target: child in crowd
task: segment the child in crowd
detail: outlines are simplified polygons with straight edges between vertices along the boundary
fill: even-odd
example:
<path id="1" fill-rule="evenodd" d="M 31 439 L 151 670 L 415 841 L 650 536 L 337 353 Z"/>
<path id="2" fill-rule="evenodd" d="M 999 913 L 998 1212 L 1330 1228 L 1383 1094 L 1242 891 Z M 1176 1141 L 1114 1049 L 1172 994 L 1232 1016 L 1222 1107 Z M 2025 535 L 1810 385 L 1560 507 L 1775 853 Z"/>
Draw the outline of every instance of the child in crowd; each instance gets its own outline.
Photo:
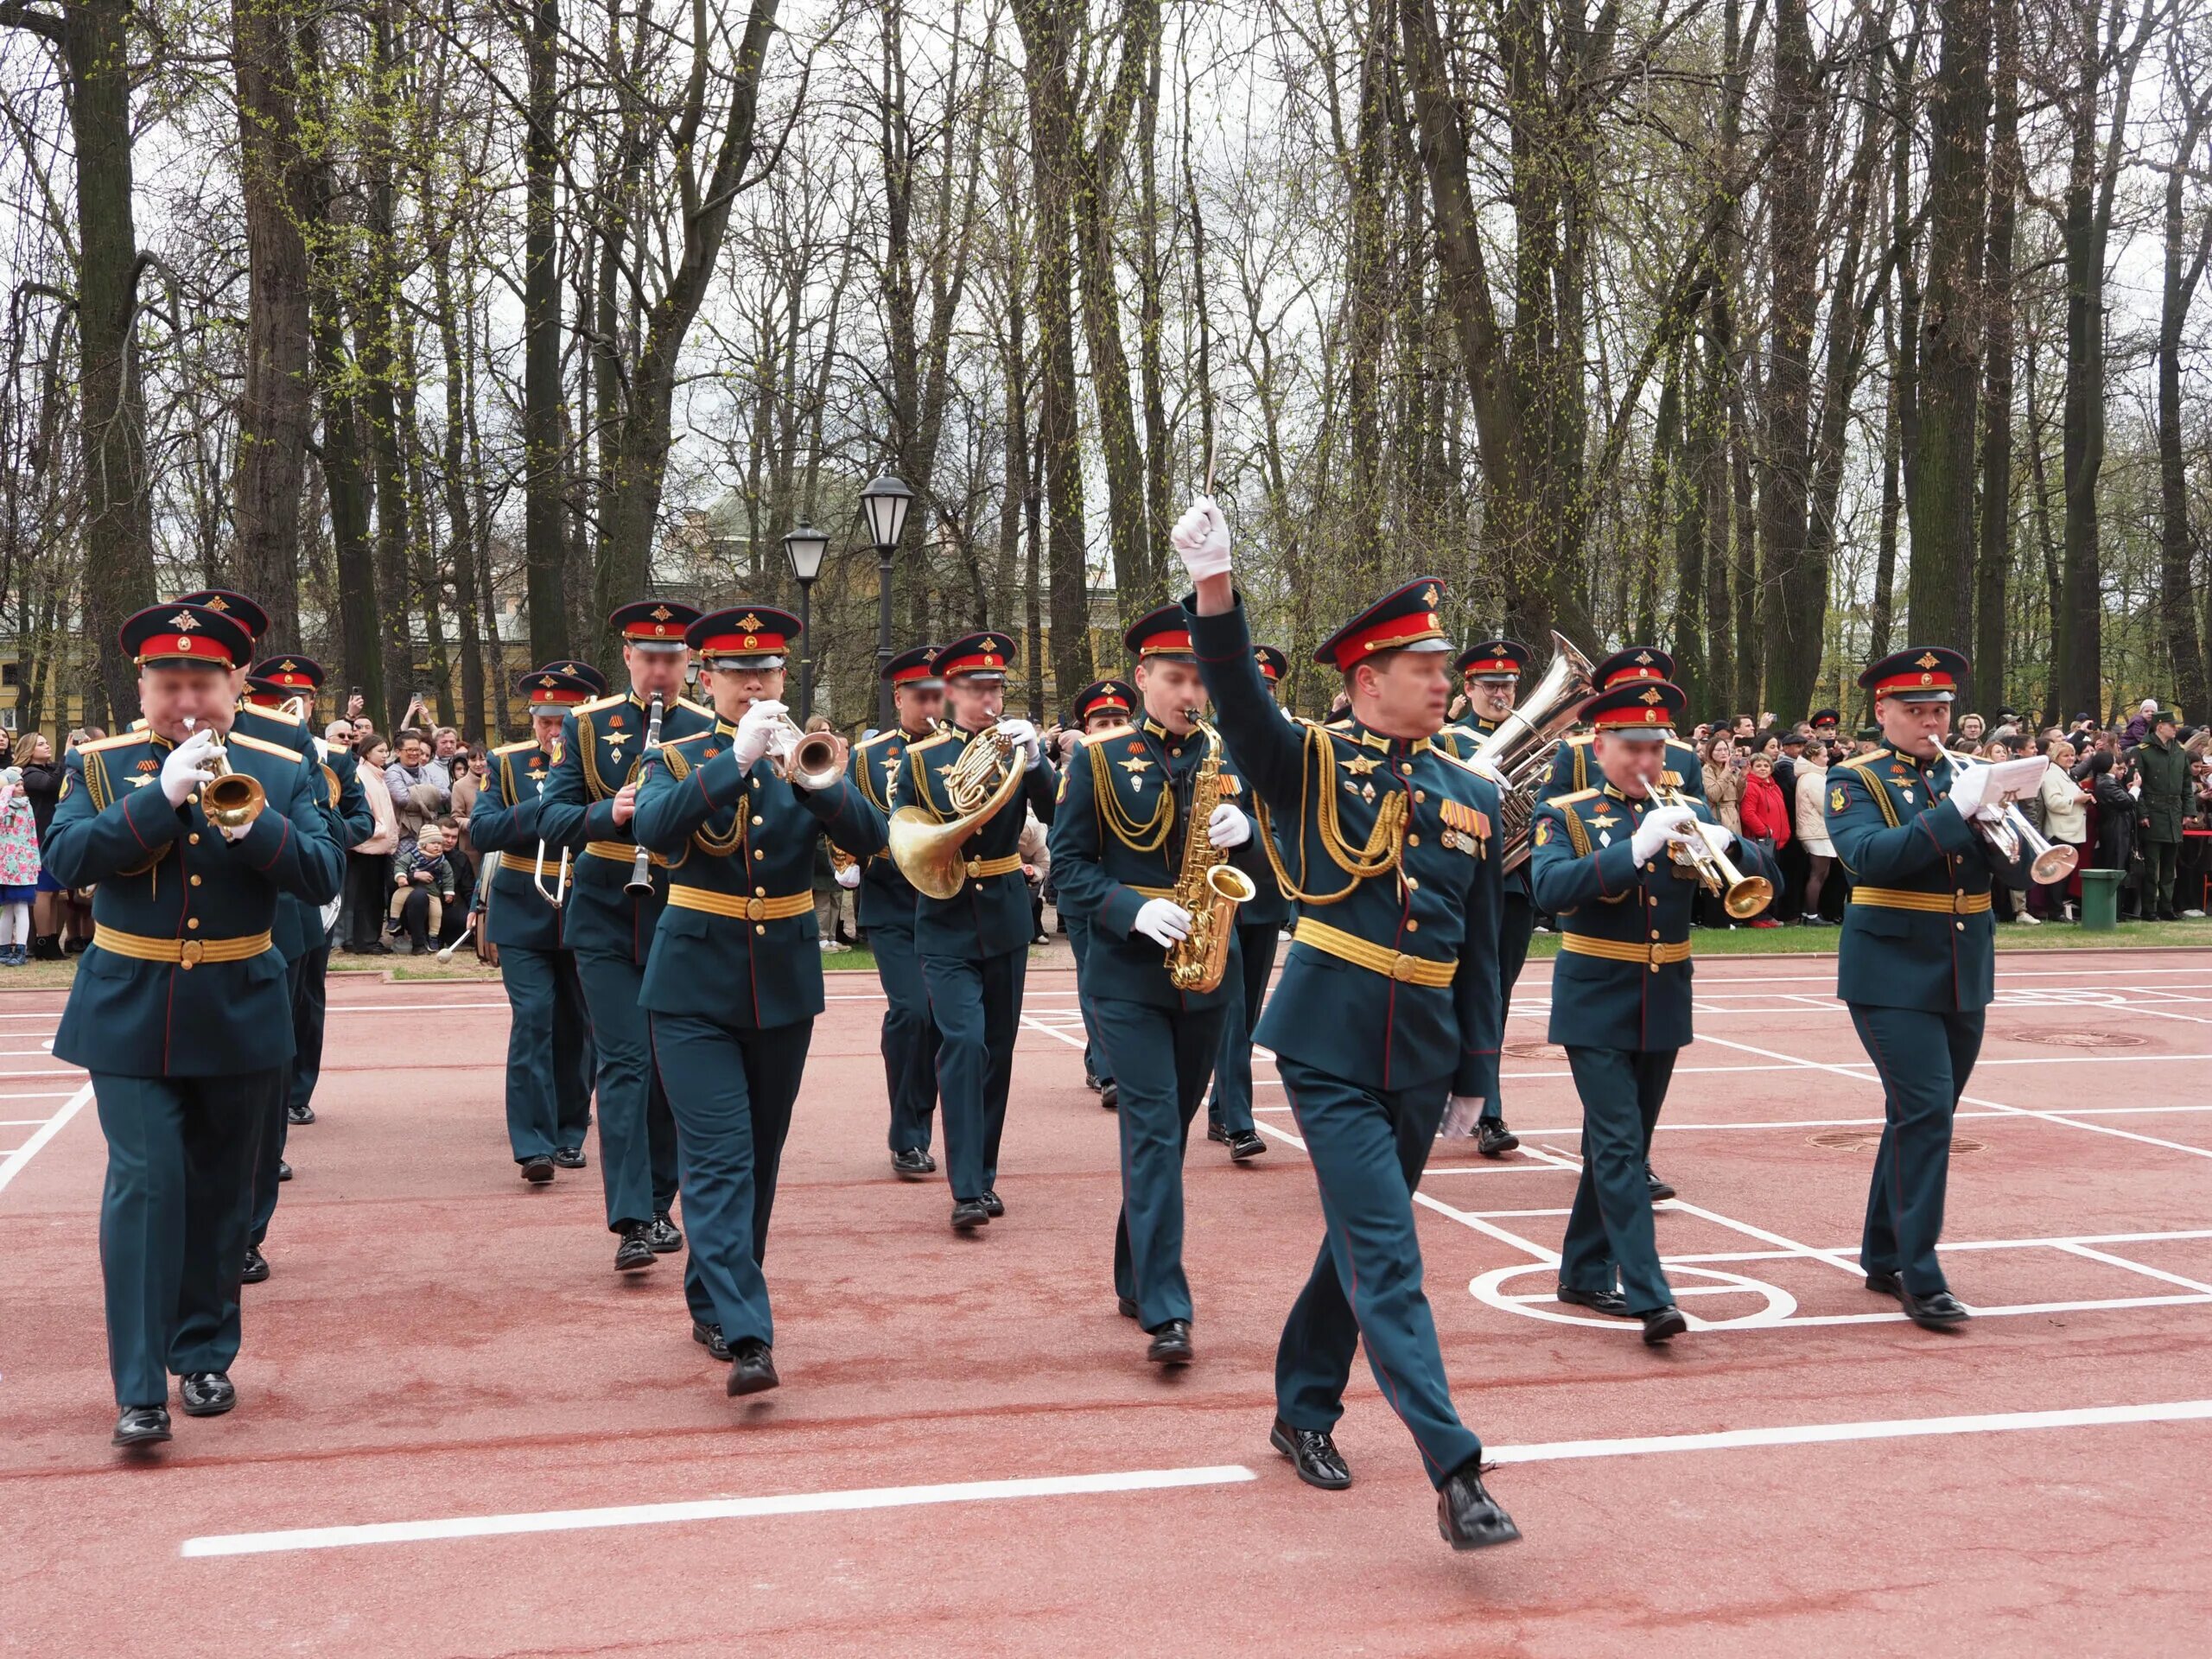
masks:
<path id="1" fill-rule="evenodd" d="M 446 852 L 445 831 L 435 822 L 423 825 L 412 843 L 403 842 L 394 860 L 394 889 L 389 911 L 395 931 L 405 931 L 417 955 L 429 953 L 432 939 L 441 931 L 445 905 L 454 899 L 456 881 Z"/>
<path id="2" fill-rule="evenodd" d="M 22 769 L 10 765 L 0 770 L 0 966 L 23 966 L 29 960 L 31 911 L 41 868 L 36 823 L 32 803 L 23 789 Z"/>

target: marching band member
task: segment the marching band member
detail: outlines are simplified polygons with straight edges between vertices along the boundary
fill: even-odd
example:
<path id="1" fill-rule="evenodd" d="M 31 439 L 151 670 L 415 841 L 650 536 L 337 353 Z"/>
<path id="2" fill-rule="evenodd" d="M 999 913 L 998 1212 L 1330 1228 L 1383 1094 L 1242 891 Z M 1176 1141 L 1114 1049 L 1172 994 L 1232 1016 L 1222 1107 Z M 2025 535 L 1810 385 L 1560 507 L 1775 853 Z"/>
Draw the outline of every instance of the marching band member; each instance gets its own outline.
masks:
<path id="1" fill-rule="evenodd" d="M 864 864 L 838 874 L 839 881 L 858 881 L 858 924 L 867 935 L 887 1001 L 880 1036 L 890 1110 L 888 1141 L 893 1170 L 904 1179 L 923 1179 L 938 1169 L 930 1150 L 936 1106 L 938 1039 L 915 944 L 916 892 L 887 853 L 879 851 Z M 921 645 L 892 656 L 882 672 L 892 689 L 898 724 L 852 747 L 848 779 L 874 808 L 887 817 L 893 786 L 906 747 L 937 733 L 944 699 L 944 683 L 935 671 L 937 647 Z"/>
<path id="2" fill-rule="evenodd" d="M 1281 931 L 1293 920 L 1294 909 L 1263 858 L 1250 871 L 1257 890 L 1255 897 L 1236 908 L 1236 963 L 1242 982 L 1229 1000 L 1223 1023 L 1222 1041 L 1208 1108 L 1208 1140 L 1227 1146 L 1231 1161 L 1244 1163 L 1267 1151 L 1267 1144 L 1256 1132 L 1252 1109 L 1252 1033 L 1259 1022 L 1278 952 Z M 1276 645 L 1255 645 L 1254 661 L 1272 696 L 1287 669 L 1287 655 Z"/>
<path id="3" fill-rule="evenodd" d="M 1975 830 L 1974 820 L 1996 817 L 2001 804 L 1987 798 L 1988 769 L 1961 766 L 1946 750 L 1955 695 L 1969 666 L 1963 654 L 1946 647 L 1911 647 L 1878 660 L 1857 682 L 1872 693 L 1883 746 L 1830 767 L 1826 815 L 1830 836 L 1852 882 L 1840 944 L 1838 992 L 1884 1086 L 1885 1120 L 1872 1175 L 1860 1252 L 1867 1289 L 1894 1296 L 1914 1323 L 1934 1331 L 1957 1327 L 1968 1311 L 1949 1291 L 1939 1259 L 1954 1114 L 1977 1059 L 1993 986 L 1993 882 L 2024 886 L 2026 876 Z"/>
<path id="4" fill-rule="evenodd" d="M 95 935 L 72 986 L 52 1052 L 88 1071 L 109 1154 L 100 1232 L 110 1360 L 119 1413 L 113 1443 L 124 1446 L 170 1440 L 166 1376 L 176 1373 L 188 1415 L 219 1415 L 237 1402 L 228 1373 L 242 1343 L 238 1289 L 253 1210 L 255 1148 L 283 1122 L 294 1029 L 284 959 L 273 938 L 281 894 L 317 910 L 337 893 L 343 861 L 313 774 L 297 751 L 242 732 L 233 676 L 251 660 L 252 636 L 230 614 L 195 604 L 167 604 L 125 620 L 118 638 L 138 667 L 143 729 L 72 749 L 43 855 L 67 887 L 93 887 Z M 213 820 L 203 790 L 219 768 L 251 779 L 260 794 L 230 780 Z"/>
<path id="5" fill-rule="evenodd" d="M 1169 958 L 1192 936 L 1192 861 L 1209 848 L 1224 855 L 1251 841 L 1251 820 L 1231 801 L 1236 784 L 1218 746 L 1192 718 L 1205 696 L 1191 651 L 1190 625 L 1179 604 L 1142 616 L 1125 632 L 1145 715 L 1140 722 L 1090 736 L 1062 779 L 1050 845 L 1055 884 L 1065 910 L 1084 918 L 1091 933 L 1080 978 L 1101 1048 L 1119 1088 L 1117 1115 L 1123 1200 L 1116 1230 L 1114 1274 L 1120 1310 L 1150 1336 L 1147 1358 L 1170 1367 L 1191 1363 L 1192 1303 L 1183 1265 L 1183 1164 L 1189 1131 L 1219 1052 L 1222 1020 L 1243 984 L 1234 963 L 1213 987 L 1181 988 L 1170 978 Z M 1224 931 L 1223 950 L 1234 957 L 1234 918 L 1217 915 L 1200 919 Z"/>
<path id="6" fill-rule="evenodd" d="M 472 842 L 483 856 L 484 936 L 499 950 L 499 970 L 512 1010 L 505 1085 L 505 1114 L 512 1153 L 524 1181 L 539 1185 L 554 1180 L 556 1166 L 581 1170 L 591 1114 L 590 1025 L 574 952 L 562 944 L 558 848 L 543 838 L 539 818 L 549 772 L 566 716 L 593 696 L 588 681 L 567 671 L 539 670 L 523 676 L 516 687 L 528 702 L 533 736 L 493 749 L 469 820 Z"/>
<path id="7" fill-rule="evenodd" d="M 1015 651 L 1011 636 L 987 630 L 958 639 L 944 647 L 936 667 L 945 682 L 951 719 L 935 737 L 907 745 L 895 790 L 894 810 L 912 804 L 940 823 L 964 817 L 947 775 L 965 761 L 988 780 L 1019 772 L 1022 779 L 963 841 L 965 879 L 950 899 L 918 898 L 915 938 L 940 1043 L 938 1074 L 955 1230 L 969 1231 L 1005 1213 L 995 1185 L 1033 921 L 1018 845 L 1027 810 L 1050 825 L 1056 776 L 1032 722 L 1001 717 L 1006 677 Z M 967 759 L 978 744 L 988 745 L 995 763 Z"/>
<path id="8" fill-rule="evenodd" d="M 1441 738 L 1459 758 L 1467 759 L 1514 709 L 1519 681 L 1533 660 L 1528 645 L 1503 636 L 1477 645 L 1460 653 L 1453 665 L 1462 682 L 1468 705 L 1463 722 L 1446 728 Z M 1504 906 L 1500 930 L 1501 996 L 1510 1014 L 1513 988 L 1524 965 L 1535 921 L 1527 863 L 1503 878 Z M 1501 1098 L 1491 1096 L 1476 1128 L 1477 1150 L 1484 1157 L 1500 1158 L 1520 1145 L 1503 1121 Z"/>
<path id="9" fill-rule="evenodd" d="M 1086 965 L 1092 940 L 1091 918 L 1061 905 L 1058 910 L 1077 967 L 1078 1009 L 1085 1036 L 1084 1060 L 1086 1084 L 1099 1094 L 1101 1105 L 1109 1110 L 1117 1109 L 1120 1090 L 1098 1039 L 1086 977 Z M 1076 694 L 1069 723 L 1079 733 L 1077 754 L 1091 736 L 1125 731 L 1138 700 L 1136 690 L 1125 681 L 1109 678 L 1094 682 Z"/>
<path id="10" fill-rule="evenodd" d="M 767 757 L 782 753 L 791 723 L 781 702 L 786 648 L 801 631 L 798 618 L 769 606 L 719 610 L 692 623 L 686 640 L 700 655 L 713 702 L 713 726 L 664 745 L 646 768 L 634 816 L 639 842 L 667 859 L 671 880 L 641 988 L 655 1062 L 677 1124 L 690 1254 L 684 1281 L 695 1339 L 732 1363 L 726 1393 L 741 1396 L 778 1387 L 772 1313 L 762 1267 L 782 1153 L 816 1019 L 825 1005 L 810 886 L 818 836 L 862 860 L 884 846 L 883 815 L 845 779 L 846 744 L 835 736 L 824 739 L 826 788 L 807 788 Z"/>
<path id="11" fill-rule="evenodd" d="M 620 1236 L 613 1266 L 622 1273 L 651 1267 L 655 1255 L 682 1249 L 683 1241 L 671 1216 L 678 1185 L 675 1126 L 651 1056 L 646 1020 L 638 1000 L 666 882 L 658 861 L 648 862 L 649 892 L 632 892 L 638 847 L 632 821 L 654 696 L 662 699 L 661 742 L 705 730 L 712 716 L 681 696 L 689 656 L 685 632 L 700 614 L 690 606 L 648 598 L 620 607 L 607 620 L 621 635 L 629 691 L 581 703 L 565 716 L 537 823 L 550 852 L 565 846 L 573 856 L 571 880 L 562 911 L 562 943 L 574 953 L 591 1021 L 596 1066 L 601 1166 L 608 1230 Z"/>
<path id="12" fill-rule="evenodd" d="M 1217 505 L 1204 497 L 1174 526 L 1173 543 L 1197 584 L 1189 611 L 1194 650 L 1224 733 L 1262 807 L 1279 814 L 1280 855 L 1259 836 L 1299 910 L 1294 944 L 1255 1036 L 1271 1049 L 1319 1187 L 1327 1236 L 1282 1334 L 1275 1370 L 1279 1414 L 1269 1438 L 1310 1484 L 1335 1490 L 1351 1478 L 1332 1435 L 1357 1347 L 1363 1342 L 1382 1389 L 1408 1428 L 1438 1496 L 1439 1531 L 1458 1550 L 1510 1542 L 1520 1533 L 1481 1482 L 1481 1443 L 1453 1409 L 1422 1272 L 1412 1198 L 1446 1109 L 1471 1123 L 1497 1085 L 1501 1010 L 1497 957 L 1500 903 L 1494 785 L 1435 745 L 1450 693 L 1435 578 L 1408 582 L 1363 610 L 1322 644 L 1315 659 L 1343 674 L 1351 716 L 1327 728 L 1283 722 L 1255 661 L 1242 602 L 1232 588 L 1229 532 Z"/>
<path id="13" fill-rule="evenodd" d="M 1632 681 L 1600 694 L 1584 709 L 1595 731 L 1588 757 L 1602 783 L 1540 803 L 1531 830 L 1533 896 L 1560 928 L 1560 951 L 1554 968 L 1549 1040 L 1565 1046 L 1583 1108 L 1582 1169 L 1560 1253 L 1559 1300 L 1642 1320 L 1644 1342 L 1656 1346 L 1688 1329 L 1661 1268 L 1643 1169 L 1679 1051 L 1693 1039 L 1690 923 L 1697 880 L 1669 850 L 1693 818 L 1713 826 L 1723 853 L 1732 840 L 1741 868 L 1770 884 L 1779 878 L 1770 854 L 1721 828 L 1704 803 L 1661 804 L 1651 796 L 1686 696 L 1669 682 Z"/>

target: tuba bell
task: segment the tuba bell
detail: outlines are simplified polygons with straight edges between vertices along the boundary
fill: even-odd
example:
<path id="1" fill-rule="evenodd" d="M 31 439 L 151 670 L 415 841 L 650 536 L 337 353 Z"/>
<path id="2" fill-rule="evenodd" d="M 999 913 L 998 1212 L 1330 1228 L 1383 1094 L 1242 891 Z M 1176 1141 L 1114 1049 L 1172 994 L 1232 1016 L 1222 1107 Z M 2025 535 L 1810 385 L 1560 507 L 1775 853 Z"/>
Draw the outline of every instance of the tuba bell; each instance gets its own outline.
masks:
<path id="1" fill-rule="evenodd" d="M 1535 792 L 1544 766 L 1597 690 L 1592 664 L 1569 640 L 1554 631 L 1554 655 L 1544 675 L 1522 706 L 1516 707 L 1474 749 L 1471 758 L 1485 763 L 1509 781 L 1501 792 L 1499 827 L 1506 874 L 1518 868 L 1529 856 Z"/>
<path id="2" fill-rule="evenodd" d="M 989 821 L 1018 792 L 1026 768 L 1014 760 L 1012 741 L 996 726 L 976 736 L 944 778 L 954 817 L 941 822 L 918 804 L 903 804 L 892 814 L 887 828 L 888 852 L 901 874 L 922 895 L 942 901 L 957 896 L 969 874 L 962 847 L 980 827 Z"/>

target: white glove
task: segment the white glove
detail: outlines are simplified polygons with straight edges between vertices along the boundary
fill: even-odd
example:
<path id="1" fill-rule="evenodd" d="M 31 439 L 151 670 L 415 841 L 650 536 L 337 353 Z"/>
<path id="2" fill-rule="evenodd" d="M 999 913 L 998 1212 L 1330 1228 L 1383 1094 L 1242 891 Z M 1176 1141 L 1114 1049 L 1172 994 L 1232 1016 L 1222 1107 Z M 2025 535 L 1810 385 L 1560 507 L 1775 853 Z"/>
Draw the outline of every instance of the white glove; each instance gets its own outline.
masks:
<path id="1" fill-rule="evenodd" d="M 747 771 L 769 753 L 776 738 L 780 734 L 786 709 L 779 701 L 764 701 L 753 703 L 740 721 L 729 752 L 740 771 Z"/>
<path id="2" fill-rule="evenodd" d="M 1139 911 L 1133 927 L 1133 932 L 1142 934 L 1166 949 L 1189 938 L 1192 920 L 1191 913 L 1170 899 L 1154 898 L 1147 899 Z"/>
<path id="3" fill-rule="evenodd" d="M 1484 1096 L 1453 1095 L 1450 1098 L 1439 1132 L 1440 1137 L 1461 1137 L 1473 1135 L 1485 1103 Z"/>
<path id="4" fill-rule="evenodd" d="M 226 825 L 217 826 L 227 842 L 235 843 L 244 839 L 251 831 L 252 824 L 249 823 L 242 825 Z"/>
<path id="5" fill-rule="evenodd" d="M 1228 850 L 1244 845 L 1251 837 L 1251 822 L 1242 810 L 1230 803 L 1222 801 L 1214 809 L 1208 822 L 1208 840 L 1212 848 L 1220 850 Z"/>
<path id="6" fill-rule="evenodd" d="M 202 728 L 176 747 L 164 761 L 160 774 L 160 786 L 171 806 L 181 806 L 213 774 L 216 739 L 213 728 Z"/>
<path id="7" fill-rule="evenodd" d="M 1737 840 L 1735 833 L 1724 823 L 1714 823 L 1703 825 L 1703 832 L 1709 844 L 1719 852 L 1726 854 Z M 1688 833 L 1694 835 L 1700 832 L 1694 830 Z"/>
<path id="8" fill-rule="evenodd" d="M 1971 820 L 1984 803 L 1992 775 L 1991 769 L 1980 765 L 1964 769 L 1952 782 L 1948 798 L 1962 819 Z"/>
<path id="9" fill-rule="evenodd" d="M 1201 495 L 1171 529 L 1171 542 L 1194 581 L 1226 574 L 1230 570 L 1230 543 L 1225 519 L 1214 499 Z"/>
<path id="10" fill-rule="evenodd" d="M 1658 807 L 1644 814 L 1631 838 L 1631 853 L 1637 862 L 1643 863 L 1655 857 L 1669 838 L 1695 819 L 1695 812 L 1688 806 L 1671 805 Z"/>
<path id="11" fill-rule="evenodd" d="M 1465 764 L 1482 776 L 1491 781 L 1502 790 L 1510 791 L 1514 785 L 1495 762 L 1485 757 L 1471 753 L 1465 758 Z"/>
<path id="12" fill-rule="evenodd" d="M 1001 721 L 999 725 L 1000 732 L 1021 749 L 1025 755 L 1024 770 L 1034 767 L 1039 757 L 1041 746 L 1037 728 L 1031 721 L 1018 717 Z"/>
<path id="13" fill-rule="evenodd" d="M 861 874 L 860 866 L 855 863 L 836 870 L 834 878 L 839 888 L 849 890 L 856 889 L 861 884 Z"/>

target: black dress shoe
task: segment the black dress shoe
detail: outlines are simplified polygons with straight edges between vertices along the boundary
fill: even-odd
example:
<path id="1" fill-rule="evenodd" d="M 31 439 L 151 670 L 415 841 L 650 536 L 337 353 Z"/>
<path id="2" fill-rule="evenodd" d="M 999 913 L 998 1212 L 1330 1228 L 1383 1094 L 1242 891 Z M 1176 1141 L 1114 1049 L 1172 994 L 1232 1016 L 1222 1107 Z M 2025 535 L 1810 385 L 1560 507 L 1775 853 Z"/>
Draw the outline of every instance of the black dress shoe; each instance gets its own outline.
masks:
<path id="1" fill-rule="evenodd" d="M 551 1157 L 551 1162 L 559 1169 L 581 1170 L 587 1166 L 586 1155 L 580 1147 L 557 1148 Z"/>
<path id="2" fill-rule="evenodd" d="M 1003 1201 L 994 1189 L 987 1189 L 981 1197 L 981 1202 L 988 1216 L 994 1219 L 1001 1218 L 1007 1211 Z"/>
<path id="3" fill-rule="evenodd" d="M 1147 1360 L 1166 1366 L 1175 1367 L 1190 1364 L 1194 1357 L 1190 1321 L 1182 1319 L 1171 1319 L 1154 1331 L 1147 1351 Z"/>
<path id="4" fill-rule="evenodd" d="M 195 1372 L 182 1375 L 180 1390 L 184 1414 L 195 1417 L 215 1416 L 229 1412 L 237 1403 L 236 1389 L 225 1372 Z"/>
<path id="5" fill-rule="evenodd" d="M 1084 1070 L 1084 1079 L 1085 1087 L 1094 1092 L 1100 1091 L 1101 1083 L 1087 1059 Z"/>
<path id="6" fill-rule="evenodd" d="M 1866 1274 L 1866 1288 L 1895 1297 L 1911 1321 L 1925 1329 L 1936 1330 L 1954 1329 L 1971 1318 L 1967 1309 L 1947 1290 L 1918 1295 L 1906 1289 L 1896 1274 L 1878 1271 Z"/>
<path id="7" fill-rule="evenodd" d="M 1268 1145 L 1255 1130 L 1245 1130 L 1232 1134 L 1229 1140 L 1230 1154 L 1233 1161 L 1244 1162 L 1265 1152 Z"/>
<path id="8" fill-rule="evenodd" d="M 1135 1299 L 1121 1295 L 1117 1300 L 1117 1311 L 1122 1317 L 1134 1320 L 1139 1317 L 1139 1307 Z"/>
<path id="9" fill-rule="evenodd" d="M 732 1347 L 732 1369 L 726 1386 L 728 1395 L 741 1396 L 769 1390 L 780 1385 L 769 1346 L 757 1338 L 742 1338 Z"/>
<path id="10" fill-rule="evenodd" d="M 631 1272 L 652 1266 L 656 1254 L 648 1236 L 648 1224 L 644 1223 L 631 1223 L 625 1226 L 614 1261 L 617 1272 Z"/>
<path id="11" fill-rule="evenodd" d="M 1656 1203 L 1673 1198 L 1677 1196 L 1675 1187 L 1657 1176 L 1648 1160 L 1643 1167 L 1649 1202 Z"/>
<path id="12" fill-rule="evenodd" d="M 1227 1130 L 1218 1122 L 1210 1122 L 1207 1131 L 1207 1140 L 1226 1146 L 1230 1144 L 1231 1137 Z"/>
<path id="13" fill-rule="evenodd" d="M 1865 1277 L 1865 1287 L 1867 1290 L 1895 1298 L 1902 1293 L 1900 1282 L 1893 1272 L 1884 1270 L 1869 1270 Z"/>
<path id="14" fill-rule="evenodd" d="M 111 1440 L 112 1446 L 123 1447 L 169 1441 L 173 1437 L 169 1415 L 165 1405 L 125 1407 L 120 1410 Z"/>
<path id="15" fill-rule="evenodd" d="M 981 1198 L 957 1200 L 951 1211 L 950 1224 L 956 1230 L 968 1231 L 988 1224 L 991 1215 Z"/>
<path id="16" fill-rule="evenodd" d="M 1109 1110 L 1118 1109 L 1118 1088 L 1115 1081 L 1109 1079 L 1103 1082 L 1099 1088 L 1100 1105 L 1104 1109 Z"/>
<path id="17" fill-rule="evenodd" d="M 732 1351 L 719 1324 L 707 1323 L 694 1320 L 691 1330 L 692 1339 L 706 1348 L 713 1358 L 726 1363 L 732 1361 Z"/>
<path id="18" fill-rule="evenodd" d="M 648 1243 L 654 1254 L 668 1254 L 680 1251 L 685 1243 L 683 1235 L 672 1222 L 670 1212 L 664 1211 L 656 1213 L 652 1221 L 646 1225 L 645 1235 Z"/>
<path id="19" fill-rule="evenodd" d="M 293 1171 L 289 1162 L 280 1160 L 278 1166 L 277 1179 L 281 1182 L 289 1182 L 293 1178 Z"/>
<path id="20" fill-rule="evenodd" d="M 1659 1346 L 1688 1331 L 1687 1319 L 1675 1305 L 1670 1304 L 1639 1315 L 1643 1324 L 1643 1340 L 1648 1345 Z"/>
<path id="21" fill-rule="evenodd" d="M 1482 1156 L 1496 1159 L 1519 1147 L 1519 1140 L 1506 1126 L 1503 1119 L 1480 1118 L 1477 1127 L 1477 1149 Z"/>
<path id="22" fill-rule="evenodd" d="M 1582 1306 L 1611 1317 L 1621 1318 L 1636 1317 L 1630 1313 L 1624 1298 L 1618 1291 L 1611 1289 L 1590 1290 L 1560 1285 L 1556 1291 L 1557 1300 L 1564 1304 Z"/>
<path id="23" fill-rule="evenodd" d="M 250 1245 L 245 1255 L 240 1282 L 247 1284 L 257 1284 L 268 1280 L 270 1273 L 269 1263 L 258 1247 Z"/>
<path id="24" fill-rule="evenodd" d="M 542 1185 L 552 1182 L 555 1178 L 555 1166 L 552 1158 L 540 1154 L 525 1160 L 520 1166 L 521 1179 L 530 1185 Z"/>
<path id="25" fill-rule="evenodd" d="M 892 1154 L 892 1164 L 894 1170 L 903 1179 L 921 1179 L 936 1172 L 938 1166 L 934 1159 L 926 1150 L 919 1147 L 909 1147 L 898 1150 Z"/>
<path id="26" fill-rule="evenodd" d="M 1471 1462 L 1448 1478 L 1438 1493 L 1438 1523 L 1440 1535 L 1456 1551 L 1467 1551 L 1518 1541 L 1522 1537 L 1516 1524 L 1483 1487 L 1478 1464 Z"/>
<path id="27" fill-rule="evenodd" d="M 1270 1429 L 1269 1440 L 1276 1450 L 1292 1461 L 1300 1480 L 1324 1491 L 1341 1491 L 1352 1483 L 1349 1468 L 1326 1431 L 1293 1428 L 1278 1417 Z"/>
<path id="28" fill-rule="evenodd" d="M 296 1105 L 289 1105 L 287 1109 L 288 1123 L 294 1126 L 302 1126 L 313 1124 L 316 1119 L 312 1105 L 305 1103 Z"/>

